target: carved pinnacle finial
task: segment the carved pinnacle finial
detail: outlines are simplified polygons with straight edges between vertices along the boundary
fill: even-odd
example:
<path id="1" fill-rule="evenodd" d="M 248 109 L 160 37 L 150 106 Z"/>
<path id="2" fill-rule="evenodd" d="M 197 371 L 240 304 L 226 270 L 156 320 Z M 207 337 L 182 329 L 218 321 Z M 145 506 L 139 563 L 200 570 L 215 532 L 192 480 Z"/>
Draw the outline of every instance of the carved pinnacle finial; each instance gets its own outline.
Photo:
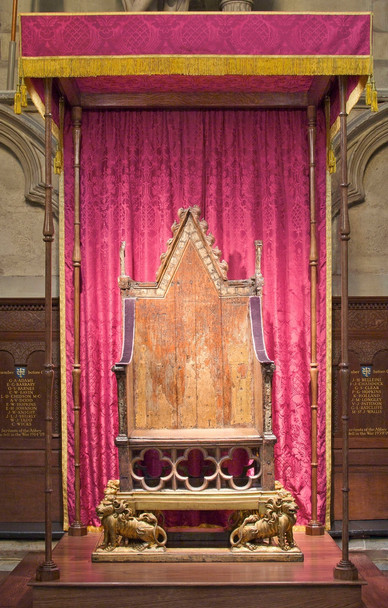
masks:
<path id="1" fill-rule="evenodd" d="M 120 251 L 120 272 L 121 276 L 125 276 L 125 250 L 126 242 L 124 241 L 121 242 Z"/>
<path id="2" fill-rule="evenodd" d="M 255 263 L 255 279 L 256 291 L 257 295 L 261 296 L 264 283 L 264 279 L 261 270 L 262 245 L 262 240 L 256 240 L 255 243 L 256 254 Z"/>

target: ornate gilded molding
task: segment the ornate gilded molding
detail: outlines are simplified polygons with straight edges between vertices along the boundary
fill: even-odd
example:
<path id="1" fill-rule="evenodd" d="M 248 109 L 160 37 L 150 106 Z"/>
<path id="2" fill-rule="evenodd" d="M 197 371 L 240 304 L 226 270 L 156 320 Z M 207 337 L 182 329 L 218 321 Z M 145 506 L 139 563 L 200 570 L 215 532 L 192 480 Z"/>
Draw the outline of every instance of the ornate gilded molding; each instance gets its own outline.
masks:
<path id="1" fill-rule="evenodd" d="M 180 208 L 178 211 L 179 222 L 174 221 L 172 228 L 173 236 L 167 243 L 167 251 L 160 256 L 161 264 L 156 274 L 157 281 L 161 278 L 169 261 L 174 262 L 173 253 L 182 231 L 184 233 L 183 240 L 187 241 L 187 237 L 192 235 L 194 231 L 191 226 L 186 228 L 185 223 L 189 221 L 189 214 L 194 220 L 194 225 L 197 229 L 198 234 L 202 237 L 203 243 L 205 246 L 206 254 L 198 241 L 194 236 L 193 240 L 197 245 L 201 257 L 207 261 L 208 256 L 221 277 L 226 281 L 227 279 L 228 263 L 224 260 L 221 261 L 221 250 L 216 246 L 214 246 L 215 238 L 213 234 L 208 232 L 208 224 L 205 219 L 200 220 L 201 211 L 198 206 L 194 206 L 187 209 Z"/>
<path id="2" fill-rule="evenodd" d="M 228 266 L 227 262 L 221 258 L 221 251 L 215 244 L 215 236 L 208 232 L 208 224 L 204 219 L 200 219 L 201 210 L 196 206 L 185 209 L 181 208 L 178 212 L 179 222 L 174 221 L 172 228 L 173 237 L 167 241 L 167 250 L 161 256 L 161 264 L 156 274 L 156 283 L 138 283 L 126 275 L 119 276 L 119 285 L 123 297 L 151 297 L 160 298 L 164 297 L 170 285 L 179 263 L 181 253 L 190 241 L 193 244 L 207 269 L 220 296 L 254 295 L 256 291 L 255 278 L 243 280 L 228 280 L 227 276 Z M 124 268 L 123 255 L 121 249 L 121 267 Z"/>
<path id="3" fill-rule="evenodd" d="M 272 437 L 273 433 L 272 424 L 272 382 L 273 376 L 275 369 L 275 364 L 271 362 L 272 363 L 266 363 L 262 365 L 263 377 L 263 397 L 264 419 L 264 435 L 268 435 Z"/>

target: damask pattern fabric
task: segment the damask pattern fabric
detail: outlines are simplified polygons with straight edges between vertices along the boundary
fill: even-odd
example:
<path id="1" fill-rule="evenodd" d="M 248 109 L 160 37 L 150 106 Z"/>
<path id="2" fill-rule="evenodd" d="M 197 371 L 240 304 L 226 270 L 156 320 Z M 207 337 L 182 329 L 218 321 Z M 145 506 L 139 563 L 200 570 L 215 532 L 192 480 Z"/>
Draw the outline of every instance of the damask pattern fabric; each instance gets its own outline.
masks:
<path id="1" fill-rule="evenodd" d="M 313 84 L 314 76 L 267 76 L 257 75 L 253 76 L 241 75 L 234 75 L 212 76 L 206 75 L 199 76 L 171 75 L 133 76 L 135 75 L 115 77 L 110 76 L 82 78 L 77 80 L 77 84 L 81 93 L 94 94 L 104 91 L 119 94 L 125 91 L 133 93 L 183 92 L 188 93 L 195 93 L 199 91 L 210 92 L 238 92 L 242 93 L 269 92 L 281 92 L 294 93 L 307 92 Z"/>
<path id="2" fill-rule="evenodd" d="M 104 485 L 118 474 L 117 455 L 114 440 L 118 430 L 116 384 L 111 368 L 121 355 L 121 307 L 117 278 L 120 274 L 119 253 L 121 240 L 127 242 L 126 273 L 138 281 L 153 281 L 179 208 L 196 205 L 200 207 L 229 266 L 229 279 L 245 278 L 254 275 L 255 254 L 254 239 L 263 239 L 263 272 L 265 280 L 263 300 L 264 329 L 268 354 L 275 362 L 273 405 L 273 424 L 278 440 L 276 448 L 276 476 L 295 496 L 300 507 L 299 524 L 310 519 L 311 478 L 309 365 L 310 359 L 309 203 L 307 120 L 305 111 L 249 110 L 163 110 L 157 111 L 84 111 L 82 123 L 81 200 L 81 370 L 81 486 L 82 520 L 87 523 L 97 523 L 94 508 L 101 498 Z M 323 116 L 319 112 L 317 146 L 317 215 L 319 259 L 318 335 L 319 371 L 319 515 L 323 520 L 325 496 L 325 282 L 325 137 Z M 67 355 L 68 361 L 69 465 L 68 488 L 70 522 L 74 513 L 71 365 L 73 357 L 72 285 L 73 194 L 70 120 L 67 116 L 65 142 Z"/>
<path id="3" fill-rule="evenodd" d="M 251 13 L 247 14 L 199 13 L 186 14 L 162 12 L 158 14 L 135 14 L 21 15 L 22 53 L 24 57 L 158 55 L 168 54 L 189 55 L 312 55 L 370 55 L 370 14 L 325 14 Z"/>

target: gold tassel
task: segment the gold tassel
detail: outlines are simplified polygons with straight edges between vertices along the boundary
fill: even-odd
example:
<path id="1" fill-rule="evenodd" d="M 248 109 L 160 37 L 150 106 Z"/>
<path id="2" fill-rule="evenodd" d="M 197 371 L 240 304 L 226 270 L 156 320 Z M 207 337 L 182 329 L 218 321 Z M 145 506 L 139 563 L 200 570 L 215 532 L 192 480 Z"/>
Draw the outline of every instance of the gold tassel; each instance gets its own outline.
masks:
<path id="1" fill-rule="evenodd" d="M 332 145 L 329 150 L 328 158 L 329 172 L 331 174 L 335 173 L 336 171 L 336 159 Z"/>
<path id="2" fill-rule="evenodd" d="M 59 127 L 58 142 L 57 149 L 54 161 L 54 173 L 60 175 L 63 170 L 63 139 L 64 117 L 64 98 L 60 96 L 59 105 Z"/>
<path id="3" fill-rule="evenodd" d="M 62 151 L 58 146 L 54 160 L 54 173 L 60 175 L 62 171 L 63 165 L 63 158 Z"/>
<path id="4" fill-rule="evenodd" d="M 375 84 L 374 79 L 372 79 L 372 92 L 371 107 L 371 111 L 373 112 L 377 112 L 379 108 L 378 107 L 378 101 L 377 92 Z"/>
<path id="5" fill-rule="evenodd" d="M 366 102 L 367 105 L 371 105 L 372 101 L 372 93 L 371 76 L 369 75 L 365 90 Z"/>
<path id="6" fill-rule="evenodd" d="M 17 89 L 14 98 L 14 113 L 17 114 L 21 114 L 22 111 L 21 106 L 21 98 L 20 87 L 21 86 L 17 85 Z"/>
<path id="7" fill-rule="evenodd" d="M 27 96 L 27 88 L 23 80 L 21 86 L 20 84 L 21 102 L 21 106 L 23 107 L 27 107 L 28 103 Z"/>
<path id="8" fill-rule="evenodd" d="M 372 112 L 376 112 L 379 110 L 378 105 L 378 101 L 377 92 L 378 91 L 374 90 L 372 92 L 372 97 L 371 110 Z"/>

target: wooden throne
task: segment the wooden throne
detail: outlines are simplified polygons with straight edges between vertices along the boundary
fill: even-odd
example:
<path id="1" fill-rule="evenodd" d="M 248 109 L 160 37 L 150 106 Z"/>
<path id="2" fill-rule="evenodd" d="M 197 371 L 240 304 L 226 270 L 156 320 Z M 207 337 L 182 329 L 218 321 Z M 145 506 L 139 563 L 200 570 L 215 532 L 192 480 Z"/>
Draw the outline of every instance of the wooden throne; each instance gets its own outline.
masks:
<path id="1" fill-rule="evenodd" d="M 268 504 L 279 505 L 282 500 L 274 478 L 274 446 L 276 439 L 272 431 L 271 390 L 274 365 L 266 353 L 263 334 L 261 307 L 263 280 L 260 267 L 262 242 L 256 241 L 256 268 L 254 277 L 243 280 L 227 280 L 227 263 L 223 261 L 205 220 L 200 220 L 200 208 L 179 209 L 179 221 L 172 226 L 173 237 L 168 241 L 168 249 L 161 257 L 161 264 L 154 283 L 139 283 L 126 276 L 122 257 L 122 274 L 119 279 L 123 308 L 123 350 L 120 362 L 112 368 L 118 381 L 119 433 L 116 439 L 119 455 L 120 482 L 109 482 L 104 499 L 97 511 L 103 522 L 104 505 L 115 505 L 116 517 L 133 518 L 134 514 L 145 511 L 200 509 L 205 510 L 223 509 L 264 514 Z"/>

